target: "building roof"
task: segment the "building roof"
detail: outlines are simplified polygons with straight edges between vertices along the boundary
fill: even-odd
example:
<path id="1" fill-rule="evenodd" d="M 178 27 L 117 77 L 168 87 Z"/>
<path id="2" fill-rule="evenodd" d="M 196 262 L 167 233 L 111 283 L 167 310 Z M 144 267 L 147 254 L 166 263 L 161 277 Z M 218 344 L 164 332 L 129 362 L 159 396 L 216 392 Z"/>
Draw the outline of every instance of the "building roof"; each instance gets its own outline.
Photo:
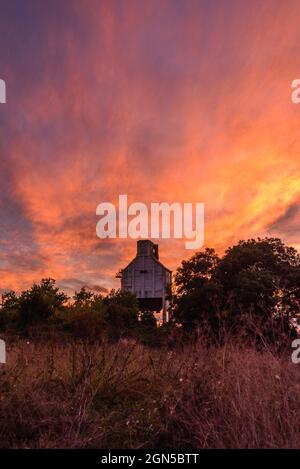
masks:
<path id="1" fill-rule="evenodd" d="M 154 260 L 156 264 L 160 265 L 164 270 L 172 274 L 172 271 L 166 267 L 159 261 L 158 250 L 158 245 L 154 243 L 150 240 L 138 240 L 137 243 L 137 253 L 135 257 L 132 260 L 124 269 L 120 269 L 118 273 L 116 275 L 117 279 L 122 277 L 122 272 L 127 269 L 140 257 L 149 257 L 153 260 Z M 148 254 L 141 254 L 141 246 L 145 244 L 153 248 L 148 250 Z"/>
<path id="2" fill-rule="evenodd" d="M 163 265 L 154 255 L 146 256 L 146 257 L 150 257 L 159 265 L 165 270 L 171 273 L 172 273 L 172 271 Z M 122 271 L 126 270 L 139 256 L 135 256 L 134 259 L 132 259 L 126 267 L 120 270 Z"/>

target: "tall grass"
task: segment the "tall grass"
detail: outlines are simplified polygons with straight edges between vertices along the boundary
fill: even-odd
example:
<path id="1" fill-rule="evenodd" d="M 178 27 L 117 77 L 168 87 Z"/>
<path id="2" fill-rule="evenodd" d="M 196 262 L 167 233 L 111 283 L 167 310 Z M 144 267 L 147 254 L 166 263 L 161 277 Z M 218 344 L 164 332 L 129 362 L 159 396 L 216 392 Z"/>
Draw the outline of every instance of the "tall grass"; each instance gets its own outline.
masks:
<path id="1" fill-rule="evenodd" d="M 195 343 L 172 349 L 150 349 L 131 341 L 98 345 L 79 343 L 58 344 L 21 342 L 8 348 L 7 355 L 8 363 L 0 367 L 0 447 L 5 448 L 157 448 L 295 448 L 300 447 L 300 366 L 292 364 L 289 354 L 275 355 L 270 350 L 258 351 L 253 348 L 230 343 L 220 347 L 204 347 L 200 340 Z"/>

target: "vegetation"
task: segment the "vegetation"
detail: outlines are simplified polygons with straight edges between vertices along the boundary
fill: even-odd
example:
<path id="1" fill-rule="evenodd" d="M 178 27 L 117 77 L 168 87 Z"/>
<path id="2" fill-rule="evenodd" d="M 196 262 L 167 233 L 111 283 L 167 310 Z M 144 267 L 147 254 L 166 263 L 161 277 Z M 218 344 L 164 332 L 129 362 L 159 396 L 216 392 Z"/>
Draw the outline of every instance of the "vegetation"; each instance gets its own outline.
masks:
<path id="1" fill-rule="evenodd" d="M 213 249 L 207 249 L 194 255 L 187 261 L 183 261 L 175 276 L 171 315 L 171 325 L 161 331 L 157 326 L 153 314 L 146 311 L 140 314 L 136 297 L 127 291 L 113 290 L 105 297 L 95 294 L 83 288 L 71 299 L 58 289 L 53 279 L 44 279 L 19 295 L 11 291 L 2 295 L 2 303 L 0 311 L 0 326 L 3 332 L 18 337 L 59 337 L 66 335 L 75 338 L 96 341 L 107 339 L 115 341 L 125 337 L 138 338 L 145 344 L 160 345 L 176 325 L 182 327 L 183 333 L 197 335 L 198 331 L 205 332 L 211 342 L 222 342 L 229 336 L 242 334 L 249 338 L 263 339 L 275 343 L 282 337 L 294 338 L 300 309 L 300 256 L 296 250 L 283 244 L 281 240 L 272 238 L 241 241 L 235 246 L 228 249 L 223 257 L 219 257 Z"/>
<path id="2" fill-rule="evenodd" d="M 228 249 L 223 257 L 219 257 L 213 249 L 207 249 L 203 252 L 197 253 L 187 261 L 183 261 L 175 276 L 176 293 L 174 299 L 173 318 L 188 331 L 205 326 L 209 334 L 217 338 L 226 337 L 223 331 L 240 334 L 242 329 L 248 337 L 259 332 L 266 338 L 274 342 L 278 340 L 278 335 L 295 336 L 297 320 L 300 309 L 300 255 L 294 248 L 284 246 L 281 240 L 273 238 L 241 241 L 235 246 Z"/>
<path id="3" fill-rule="evenodd" d="M 23 292 L 18 296 L 13 291 L 3 294 L 0 315 L 0 321 L 3 331 L 10 335 L 16 335 L 20 337 L 50 338 L 59 338 L 65 335 L 80 339 L 100 340 L 108 336 L 113 340 L 117 340 L 122 337 L 129 336 L 137 325 L 138 319 L 138 305 L 136 297 L 128 292 L 112 290 L 107 297 L 95 294 L 83 288 L 73 296 L 73 302 L 57 288 L 53 279 L 42 279 L 39 285 L 35 284 L 28 290 Z"/>
<path id="4" fill-rule="evenodd" d="M 207 249 L 182 262 L 175 276 L 171 313 L 172 321 L 158 328 L 152 312 L 139 312 L 137 298 L 129 292 L 112 290 L 106 297 L 82 289 L 71 299 L 58 289 L 53 279 L 45 279 L 20 294 L 9 292 L 3 294 L 0 312 L 0 330 L 7 343 L 8 363 L 0 368 L 0 448 L 106 448 L 117 447 L 220 448 L 300 447 L 300 368 L 291 363 L 291 341 L 296 335 L 300 302 L 300 257 L 295 249 L 285 246 L 279 239 L 267 238 L 244 241 L 230 248 L 220 258 L 213 249 Z"/>
<path id="5" fill-rule="evenodd" d="M 300 367 L 291 363 L 290 356 L 274 354 L 268 347 L 260 351 L 236 342 L 217 347 L 206 347 L 199 338 L 197 342 L 174 348 L 148 348 L 132 340 L 120 341 L 114 344 L 89 344 L 70 341 L 66 344 L 20 341 L 8 349 L 8 364 L 0 369 L 0 391 L 1 395 L 0 414 L 0 447 L 5 448 L 226 448 L 300 448 Z"/>

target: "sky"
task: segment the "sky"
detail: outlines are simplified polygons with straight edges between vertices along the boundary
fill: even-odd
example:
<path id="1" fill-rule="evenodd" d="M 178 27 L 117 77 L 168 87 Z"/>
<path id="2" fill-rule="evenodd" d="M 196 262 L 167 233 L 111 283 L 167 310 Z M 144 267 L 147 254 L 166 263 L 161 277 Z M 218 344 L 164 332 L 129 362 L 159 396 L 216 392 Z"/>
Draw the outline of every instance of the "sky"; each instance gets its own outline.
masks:
<path id="1" fill-rule="evenodd" d="M 96 236 L 96 206 L 102 202 L 117 203 L 119 194 L 128 194 L 129 202 L 205 202 L 205 247 L 215 247 L 219 253 L 239 240 L 261 236 L 279 236 L 288 244 L 300 248 L 300 106 L 291 102 L 291 82 L 300 76 L 300 4 L 298 0 L 236 0 L 63 0 L 0 0 L 0 78 L 5 80 L 7 88 L 7 104 L 0 104 L 0 290 L 22 290 L 45 277 L 55 278 L 60 286 L 70 293 L 84 285 L 102 293 L 120 284 L 114 274 L 135 256 L 136 240 L 100 239 Z M 194 252 L 185 249 L 184 240 L 160 240 L 160 260 L 173 271 Z"/>

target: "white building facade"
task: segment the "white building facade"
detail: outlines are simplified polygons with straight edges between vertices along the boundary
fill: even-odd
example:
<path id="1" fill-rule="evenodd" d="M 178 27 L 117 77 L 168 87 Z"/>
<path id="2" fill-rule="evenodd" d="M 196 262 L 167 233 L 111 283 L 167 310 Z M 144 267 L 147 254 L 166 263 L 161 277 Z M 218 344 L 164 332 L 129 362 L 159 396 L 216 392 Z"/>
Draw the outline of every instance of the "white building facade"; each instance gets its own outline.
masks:
<path id="1" fill-rule="evenodd" d="M 168 308 L 169 304 L 168 297 L 171 289 L 172 277 L 172 272 L 163 265 L 159 260 L 158 245 L 149 240 L 139 240 L 137 243 L 137 252 L 136 256 L 125 268 L 121 270 L 117 276 L 121 279 L 121 288 L 135 294 L 138 299 L 141 311 L 162 312 L 162 322 L 166 322 L 169 320 L 168 313 Z"/>

